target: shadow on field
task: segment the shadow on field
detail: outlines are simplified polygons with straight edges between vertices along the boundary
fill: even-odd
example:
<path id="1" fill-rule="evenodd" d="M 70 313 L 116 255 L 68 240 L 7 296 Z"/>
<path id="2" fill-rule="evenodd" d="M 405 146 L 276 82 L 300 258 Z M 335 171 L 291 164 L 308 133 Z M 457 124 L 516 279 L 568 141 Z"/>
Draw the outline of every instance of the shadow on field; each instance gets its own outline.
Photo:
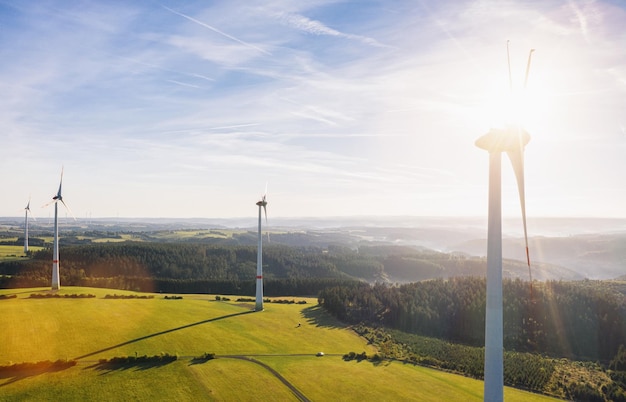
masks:
<path id="1" fill-rule="evenodd" d="M 321 306 L 317 305 L 317 306 L 308 307 L 302 310 L 302 314 L 306 320 L 310 325 L 314 325 L 319 327 L 338 328 L 342 328 L 346 327 L 346 326 L 326 312 Z"/>
<path id="2" fill-rule="evenodd" d="M 74 360 L 78 360 L 82 359 L 123 346 L 158 336 L 170 333 L 184 329 L 204 324 L 238 316 L 246 314 L 253 313 L 254 309 L 249 311 L 246 311 L 227 315 L 213 318 L 182 326 L 147 335 L 115 345 L 105 348 L 80 356 L 74 358 Z"/>
<path id="3" fill-rule="evenodd" d="M 5 383 L 0 383 L 0 387 L 2 387 L 27 378 L 37 376 L 42 374 L 63 371 L 76 365 L 76 361 L 67 361 L 59 360 L 54 362 L 48 361 L 42 361 L 34 363 L 26 363 L 14 364 L 10 366 L 0 366 L 0 380 L 9 379 Z"/>
<path id="4" fill-rule="evenodd" d="M 126 370 L 134 369 L 137 371 L 142 370 L 146 370 L 154 368 L 162 367 L 170 363 L 175 360 L 168 361 L 161 361 L 141 362 L 139 361 L 122 363 L 120 364 L 112 362 L 100 362 L 90 366 L 89 366 L 84 369 L 94 369 L 98 371 L 103 371 L 100 375 L 104 375 L 114 371 L 121 370 L 125 371 Z"/>

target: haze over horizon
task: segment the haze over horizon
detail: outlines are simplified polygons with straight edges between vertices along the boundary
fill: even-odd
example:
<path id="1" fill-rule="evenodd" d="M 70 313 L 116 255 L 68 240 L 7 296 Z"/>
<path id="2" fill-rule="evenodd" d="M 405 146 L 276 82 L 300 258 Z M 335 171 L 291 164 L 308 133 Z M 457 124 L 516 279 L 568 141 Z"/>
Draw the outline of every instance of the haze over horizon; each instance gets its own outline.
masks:
<path id="1" fill-rule="evenodd" d="M 21 216 L 30 196 L 35 217 L 53 216 L 53 208 L 41 209 L 56 194 L 64 165 L 63 197 L 77 218 L 117 217 L 220 218 L 256 216 L 258 200 L 268 182 L 268 212 L 271 217 L 385 216 L 487 216 L 488 155 L 473 142 L 492 127 L 503 125 L 509 84 L 505 41 L 510 40 L 513 87 L 522 87 L 529 48 L 534 50 L 522 120 L 532 139 L 525 150 L 527 217 L 626 217 L 626 62 L 625 43 L 626 4 L 611 0 L 531 2 L 527 1 L 371 2 L 316 0 L 304 3 L 280 1 L 142 2 L 101 1 L 68 4 L 57 0 L 28 2 L 0 0 L 0 90 L 0 164 L 3 193 L 0 216 Z M 517 186 L 509 162 L 503 158 L 503 216 L 519 217 Z"/>

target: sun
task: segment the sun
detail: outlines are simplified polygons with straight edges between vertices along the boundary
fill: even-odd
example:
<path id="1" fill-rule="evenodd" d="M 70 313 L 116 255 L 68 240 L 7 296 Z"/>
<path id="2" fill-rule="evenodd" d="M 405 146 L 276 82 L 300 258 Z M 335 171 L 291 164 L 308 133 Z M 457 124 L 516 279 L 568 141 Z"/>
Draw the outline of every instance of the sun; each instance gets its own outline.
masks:
<path id="1" fill-rule="evenodd" d="M 499 128 L 517 126 L 532 130 L 541 126 L 546 123 L 545 119 L 550 106 L 551 96 L 545 91 L 550 87 L 543 84 L 541 75 L 533 73 L 530 67 L 534 48 L 529 52 L 524 75 L 519 74 L 519 69 L 511 76 L 506 69 L 494 75 L 490 86 L 485 89 L 482 105 L 478 117 L 491 128 Z"/>
<path id="2" fill-rule="evenodd" d="M 545 120 L 553 106 L 550 102 L 551 98 L 545 91 L 537 79 L 533 84 L 525 88 L 521 86 L 515 87 L 511 90 L 500 85 L 499 89 L 488 94 L 482 112 L 482 119 L 487 122 L 490 128 L 500 128 L 512 126 L 518 126 L 534 131 L 539 129 L 547 123 Z"/>

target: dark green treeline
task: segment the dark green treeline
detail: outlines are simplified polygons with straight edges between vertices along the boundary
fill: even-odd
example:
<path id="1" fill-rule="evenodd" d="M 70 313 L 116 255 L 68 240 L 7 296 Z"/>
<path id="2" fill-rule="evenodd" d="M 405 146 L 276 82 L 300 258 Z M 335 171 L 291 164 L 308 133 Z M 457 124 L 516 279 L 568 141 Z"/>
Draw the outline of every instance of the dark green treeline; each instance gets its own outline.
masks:
<path id="1" fill-rule="evenodd" d="M 504 345 L 507 350 L 544 353 L 548 355 L 575 359 L 607 362 L 613 358 L 622 344 L 626 344 L 626 302 L 624 294 L 605 282 L 595 281 L 535 283 L 531 292 L 528 282 L 517 280 L 505 280 L 503 285 L 504 333 Z M 343 321 L 356 324 L 361 322 L 475 346 L 484 346 L 486 284 L 484 278 L 454 278 L 446 280 L 439 279 L 397 286 L 373 285 L 358 285 L 327 288 L 320 293 L 319 302 L 331 313 Z"/>

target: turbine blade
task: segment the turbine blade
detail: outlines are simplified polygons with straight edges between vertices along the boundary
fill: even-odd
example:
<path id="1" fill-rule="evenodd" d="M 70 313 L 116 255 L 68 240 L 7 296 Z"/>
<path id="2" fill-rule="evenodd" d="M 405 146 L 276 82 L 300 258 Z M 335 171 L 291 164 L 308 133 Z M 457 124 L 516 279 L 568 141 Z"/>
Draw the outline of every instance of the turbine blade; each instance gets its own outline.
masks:
<path id="1" fill-rule="evenodd" d="M 64 168 L 62 167 L 60 182 L 58 191 L 57 193 L 57 197 L 61 198 L 62 191 L 62 187 L 63 173 Z"/>
<path id="2" fill-rule="evenodd" d="M 270 240 L 270 235 L 268 230 L 267 229 L 268 220 L 267 213 L 266 202 L 263 203 L 264 214 L 265 212 L 266 228 L 268 240 L 268 243 Z"/>
<path id="3" fill-rule="evenodd" d="M 75 221 L 77 220 L 73 213 L 66 203 L 61 199 L 59 201 L 61 202 L 70 214 Z"/>
<path id="4" fill-rule="evenodd" d="M 56 202 L 58 200 L 55 198 L 53 198 L 53 200 L 41 206 L 43 207 L 40 208 L 44 208 L 47 207 L 52 204 Z"/>
<path id="5" fill-rule="evenodd" d="M 527 226 L 526 216 L 525 199 L 524 167 L 524 148 L 521 143 L 520 146 L 515 149 L 507 151 L 508 156 L 511 161 L 518 185 L 518 189 L 521 207 L 524 234 L 526 255 L 530 282 L 532 288 L 532 277 L 528 243 Z"/>
<path id="6" fill-rule="evenodd" d="M 532 54 L 535 50 L 536 49 L 530 49 L 528 58 L 526 71 L 525 74 L 524 89 L 526 89 L 528 80 L 529 72 L 531 64 L 531 60 Z"/>
<path id="7" fill-rule="evenodd" d="M 36 218 L 32 212 L 29 206 L 30 204 L 30 200 L 29 198 L 29 202 L 26 208 L 25 208 L 27 216 L 30 216 L 35 222 L 36 220 Z"/>
<path id="8" fill-rule="evenodd" d="M 511 72 L 510 54 L 509 49 L 509 40 L 507 40 L 506 44 L 507 52 L 508 70 L 509 78 L 509 82 L 510 92 L 513 93 L 512 75 Z"/>

